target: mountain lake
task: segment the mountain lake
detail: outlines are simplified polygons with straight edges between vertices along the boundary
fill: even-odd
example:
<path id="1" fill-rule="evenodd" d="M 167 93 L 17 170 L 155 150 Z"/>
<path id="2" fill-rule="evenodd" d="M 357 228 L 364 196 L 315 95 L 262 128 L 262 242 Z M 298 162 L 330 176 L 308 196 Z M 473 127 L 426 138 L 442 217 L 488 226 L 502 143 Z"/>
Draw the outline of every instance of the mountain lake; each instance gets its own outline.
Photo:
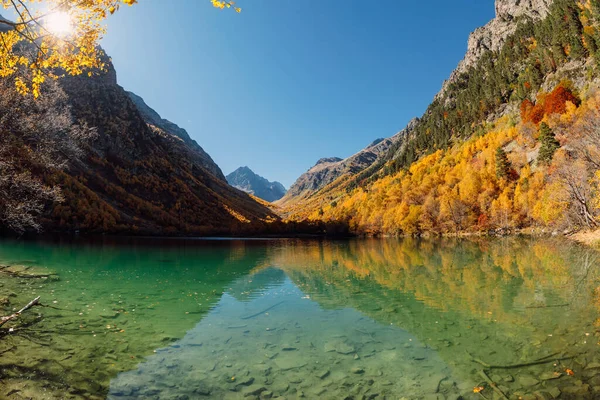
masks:
<path id="1" fill-rule="evenodd" d="M 0 398 L 13 399 L 290 399 L 539 399 L 600 398 L 600 286 L 599 253 L 561 238 L 389 239 L 355 239 L 340 241 L 285 239 L 237 240 L 113 238 L 65 239 L 26 241 L 0 240 L 0 315 L 9 315 L 40 295 L 42 306 L 34 306 L 0 328 Z"/>

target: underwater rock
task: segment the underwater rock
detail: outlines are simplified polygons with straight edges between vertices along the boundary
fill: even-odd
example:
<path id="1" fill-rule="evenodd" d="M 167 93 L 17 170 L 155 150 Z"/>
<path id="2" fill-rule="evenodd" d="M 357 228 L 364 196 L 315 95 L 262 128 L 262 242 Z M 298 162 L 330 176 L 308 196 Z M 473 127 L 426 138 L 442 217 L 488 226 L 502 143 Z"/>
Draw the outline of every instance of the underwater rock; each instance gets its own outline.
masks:
<path id="1" fill-rule="evenodd" d="M 518 378 L 518 382 L 521 386 L 525 387 L 529 387 L 537 385 L 539 382 L 539 380 L 531 376 L 530 376 L 524 375 L 526 376 L 521 376 Z"/>
<path id="2" fill-rule="evenodd" d="M 544 381 L 556 379 L 560 378 L 562 375 L 561 373 L 548 371 L 543 373 L 539 375 L 540 380 Z"/>
<path id="3" fill-rule="evenodd" d="M 316 376 L 320 379 L 324 379 L 330 375 L 330 370 L 326 369 L 328 370 L 324 370 L 317 373 Z"/>
<path id="4" fill-rule="evenodd" d="M 345 341 L 337 339 L 329 342 L 325 343 L 324 348 L 325 352 L 334 352 L 345 355 L 351 354 L 356 352 L 356 348 Z"/>
<path id="5" fill-rule="evenodd" d="M 561 393 L 560 389 L 556 387 L 551 387 L 553 388 L 548 389 L 548 393 L 554 398 L 558 398 L 561 394 Z"/>
<path id="6" fill-rule="evenodd" d="M 366 371 L 363 368 L 359 367 L 353 367 L 351 370 L 352 373 L 355 374 L 362 374 Z"/>
<path id="7" fill-rule="evenodd" d="M 490 377 L 492 381 L 497 383 L 498 382 L 502 381 L 503 379 L 500 375 L 496 374 L 491 374 Z"/>
<path id="8" fill-rule="evenodd" d="M 241 392 L 245 396 L 243 397 L 255 396 L 259 395 L 263 392 L 267 390 L 264 386 L 257 384 L 248 387 Z"/>
<path id="9" fill-rule="evenodd" d="M 247 377 L 239 380 L 238 385 L 243 386 L 250 386 L 255 381 L 254 377 L 248 376 L 250 377 Z"/>
<path id="10" fill-rule="evenodd" d="M 583 385 L 575 386 L 564 387 L 563 386 L 562 391 L 563 394 L 572 395 L 583 398 L 589 395 L 589 384 L 581 384 Z"/>
<path id="11" fill-rule="evenodd" d="M 189 400 L 189 396 L 185 394 L 172 394 L 174 395 L 160 396 L 161 400 L 163 399 L 168 400 Z"/>
<path id="12" fill-rule="evenodd" d="M 272 391 L 280 395 L 285 392 L 288 391 L 289 387 L 289 384 L 286 382 L 282 382 L 272 386 Z"/>
<path id="13" fill-rule="evenodd" d="M 552 400 L 554 397 L 549 392 L 545 391 L 537 391 L 533 393 L 536 398 L 536 400 L 538 399 L 547 400 Z"/>
<path id="14" fill-rule="evenodd" d="M 323 387 L 318 387 L 320 388 L 315 388 L 315 389 L 311 391 L 311 395 L 316 396 L 317 398 L 321 396 L 321 395 L 327 391 L 327 389 Z"/>
<path id="15" fill-rule="evenodd" d="M 117 318 L 120 314 L 119 312 L 115 311 L 104 311 L 99 314 L 99 315 L 101 318 L 108 319 L 112 319 Z"/>
<path id="16" fill-rule="evenodd" d="M 272 369 L 271 367 L 265 364 L 258 364 L 254 366 L 254 368 L 256 371 L 258 373 L 264 376 L 265 376 L 269 375 Z"/>
<path id="17" fill-rule="evenodd" d="M 275 359 L 275 364 L 280 370 L 285 371 L 294 369 L 298 369 L 304 367 L 307 363 L 303 360 L 295 356 L 285 356 L 283 355 Z"/>

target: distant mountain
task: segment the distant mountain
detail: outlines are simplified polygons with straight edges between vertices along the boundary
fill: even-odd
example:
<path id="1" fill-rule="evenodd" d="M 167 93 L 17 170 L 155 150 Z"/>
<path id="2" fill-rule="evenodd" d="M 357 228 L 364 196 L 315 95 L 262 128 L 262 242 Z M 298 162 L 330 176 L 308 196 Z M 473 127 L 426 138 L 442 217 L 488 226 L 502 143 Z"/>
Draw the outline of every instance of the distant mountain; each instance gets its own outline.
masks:
<path id="1" fill-rule="evenodd" d="M 264 178 L 256 174 L 248 167 L 244 166 L 237 169 L 225 177 L 229 183 L 229 184 L 239 189 L 252 194 L 264 200 L 271 202 L 278 200 L 286 194 L 286 189 L 280 182 L 271 182 Z"/>
<path id="2" fill-rule="evenodd" d="M 318 160 L 316 164 L 303 174 L 296 181 L 290 188 L 280 203 L 287 206 L 298 202 L 309 197 L 318 192 L 341 177 L 348 177 L 353 176 L 365 170 L 373 165 L 378 161 L 394 147 L 399 147 L 402 141 L 402 138 L 406 136 L 407 130 L 404 130 L 389 138 L 380 138 L 375 140 L 362 150 L 349 157 L 342 159 L 337 157 L 325 158 Z"/>

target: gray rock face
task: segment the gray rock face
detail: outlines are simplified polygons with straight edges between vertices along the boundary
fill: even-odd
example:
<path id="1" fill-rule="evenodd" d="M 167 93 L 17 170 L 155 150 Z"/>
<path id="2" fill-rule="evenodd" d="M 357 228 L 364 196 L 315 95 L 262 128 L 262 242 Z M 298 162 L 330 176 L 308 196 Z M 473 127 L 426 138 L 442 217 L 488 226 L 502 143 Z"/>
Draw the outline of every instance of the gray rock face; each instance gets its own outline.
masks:
<path id="1" fill-rule="evenodd" d="M 447 81 L 444 82 L 442 89 L 438 94 L 438 97 L 444 94 L 448 86 L 473 65 L 488 51 L 496 51 L 500 49 L 508 36 L 512 34 L 516 29 L 517 25 L 514 21 L 519 17 L 525 16 L 535 20 L 542 19 L 547 15 L 548 9 L 553 0 L 496 0 L 495 5 L 496 17 L 484 26 L 477 29 L 469 35 L 467 51 L 464 58 L 459 63 L 457 67 L 452 73 Z"/>
<path id="2" fill-rule="evenodd" d="M 153 129 L 161 130 L 163 133 L 174 136 L 182 140 L 198 156 L 203 167 L 214 174 L 218 179 L 225 180 L 224 175 L 219 167 L 197 142 L 191 139 L 187 131 L 171 121 L 164 119 L 154 110 L 146 104 L 142 98 L 134 93 L 128 91 L 127 94 L 133 102 L 137 108 L 145 122 Z"/>
<path id="3" fill-rule="evenodd" d="M 500 18 L 505 20 L 509 20 L 522 15 L 527 15 L 541 17 L 545 16 L 549 6 L 552 2 L 552 0 L 497 0 L 495 4 L 496 18 Z"/>
<path id="4" fill-rule="evenodd" d="M 277 181 L 271 182 L 264 178 L 256 174 L 249 167 L 240 167 L 228 175 L 226 178 L 229 184 L 239 189 L 252 194 L 262 199 L 271 202 L 281 199 L 285 195 L 286 191 L 285 187 Z"/>
<path id="5" fill-rule="evenodd" d="M 398 138 L 395 143 L 395 146 L 391 147 L 388 152 L 384 156 L 389 160 L 395 159 L 399 156 L 405 145 L 408 141 L 407 140 L 411 135 L 417 126 L 420 120 L 419 118 L 412 118 L 409 122 L 405 128 L 397 134 Z"/>
<path id="6" fill-rule="evenodd" d="M 388 152 L 394 144 L 401 140 L 405 136 L 405 131 L 402 131 L 397 134 L 389 138 L 381 138 L 374 141 L 364 149 L 353 155 L 345 159 L 336 157 L 322 158 L 311 168 L 305 173 L 298 178 L 288 191 L 281 201 L 282 204 L 295 201 L 309 196 L 333 182 L 340 177 L 347 174 L 355 174 L 360 172 L 371 166 Z"/>

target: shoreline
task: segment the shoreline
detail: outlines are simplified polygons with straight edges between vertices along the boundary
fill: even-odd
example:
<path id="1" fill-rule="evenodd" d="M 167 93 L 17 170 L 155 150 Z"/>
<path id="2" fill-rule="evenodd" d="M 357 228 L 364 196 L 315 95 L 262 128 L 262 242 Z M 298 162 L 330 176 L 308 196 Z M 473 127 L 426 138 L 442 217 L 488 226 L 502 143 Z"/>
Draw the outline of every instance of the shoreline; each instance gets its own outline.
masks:
<path id="1" fill-rule="evenodd" d="M 600 228 L 595 230 L 591 231 L 590 230 L 580 231 L 568 236 L 570 239 L 582 244 L 598 249 L 600 249 Z"/>
<path id="2" fill-rule="evenodd" d="M 312 234 L 304 234 L 300 233 L 292 234 L 221 235 L 195 236 L 177 236 L 137 234 L 84 233 L 80 234 L 68 233 L 42 233 L 36 234 L 28 233 L 18 238 L 0 234 L 0 238 L 6 238 L 32 240 L 40 239 L 45 240 L 70 239 L 121 239 L 128 240 L 143 239 L 166 240 L 193 240 L 210 242 L 221 241 L 234 241 L 239 240 L 258 241 L 282 239 L 319 240 L 336 240 L 370 238 L 395 239 L 411 238 L 459 238 L 482 237 L 497 238 L 522 236 L 539 237 L 556 237 L 561 236 L 574 242 L 594 248 L 600 249 L 600 229 L 594 230 L 584 230 L 573 232 L 561 232 L 548 230 L 541 228 L 526 228 L 500 232 L 464 232 L 438 234 L 426 233 L 415 235 L 348 234 L 344 235 Z"/>

